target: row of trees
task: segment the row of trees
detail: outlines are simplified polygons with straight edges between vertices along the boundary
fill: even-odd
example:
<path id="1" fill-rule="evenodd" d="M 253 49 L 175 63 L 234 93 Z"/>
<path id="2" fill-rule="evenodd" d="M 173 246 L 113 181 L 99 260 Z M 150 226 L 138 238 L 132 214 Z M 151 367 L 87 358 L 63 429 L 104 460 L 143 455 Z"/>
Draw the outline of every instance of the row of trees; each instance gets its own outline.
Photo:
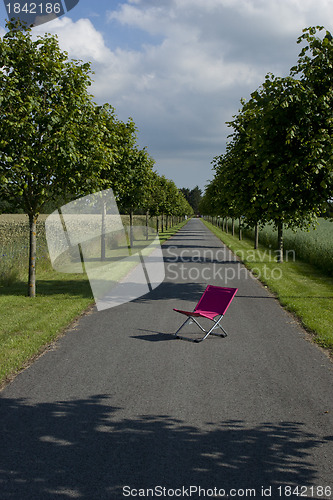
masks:
<path id="1" fill-rule="evenodd" d="M 333 37 L 326 29 L 324 36 L 318 36 L 316 31 L 323 32 L 323 27 L 312 27 L 304 30 L 297 43 L 307 42 L 288 77 L 276 77 L 269 73 L 259 89 L 252 93 L 249 101 L 241 100 L 242 108 L 229 124 L 233 131 L 225 153 L 213 159 L 215 177 L 206 190 L 201 206 L 202 213 L 240 218 L 249 226 L 256 227 L 272 222 L 278 230 L 278 260 L 283 261 L 283 227 L 309 227 L 320 214 L 327 212 L 327 205 L 333 196 L 333 54 Z"/>
<path id="2" fill-rule="evenodd" d="M 125 123 L 117 118 L 114 108 L 108 104 L 99 106 L 94 103 L 88 89 L 92 81 L 90 64 L 68 59 L 68 54 L 60 50 L 57 38 L 48 34 L 33 41 L 30 28 L 24 28 L 18 23 L 7 22 L 8 31 L 0 41 L 0 188 L 3 199 L 14 201 L 29 216 L 30 236 L 29 281 L 29 296 L 35 296 L 36 226 L 37 218 L 46 206 L 56 206 L 75 198 L 104 189 L 112 188 L 121 209 L 132 216 L 136 209 L 148 211 L 153 215 L 183 215 L 192 213 L 191 207 L 172 181 L 154 172 L 154 160 L 145 149 L 140 149 L 137 144 L 137 130 L 132 118 Z"/>

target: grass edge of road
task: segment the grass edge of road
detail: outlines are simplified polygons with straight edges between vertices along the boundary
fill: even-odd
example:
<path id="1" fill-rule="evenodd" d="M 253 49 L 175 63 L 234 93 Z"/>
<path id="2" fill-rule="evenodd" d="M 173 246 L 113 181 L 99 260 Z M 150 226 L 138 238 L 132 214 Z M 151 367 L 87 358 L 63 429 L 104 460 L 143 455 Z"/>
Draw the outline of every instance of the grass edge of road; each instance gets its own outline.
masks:
<path id="1" fill-rule="evenodd" d="M 20 281 L 5 287 L 0 287 L 0 305 L 2 313 L 0 327 L 0 391 L 22 371 L 32 364 L 36 359 L 50 349 L 68 330 L 73 328 L 80 317 L 90 312 L 95 304 L 87 276 L 80 274 L 65 274 L 52 271 L 43 273 L 37 277 L 37 296 L 32 299 L 26 296 L 27 283 Z M 189 221 L 184 221 L 164 231 L 159 233 L 161 245 L 180 230 Z"/>
<path id="2" fill-rule="evenodd" d="M 325 349 L 332 359 L 333 351 L 333 310 L 332 306 L 333 294 L 333 278 L 325 274 L 313 266 L 294 258 L 290 261 L 277 263 L 272 249 L 259 245 L 259 250 L 254 250 L 252 240 L 244 238 L 240 241 L 237 237 L 223 231 L 209 222 L 204 220 L 204 224 L 232 251 L 254 276 L 262 282 L 276 297 L 284 308 L 294 315 L 303 327 L 311 336 L 312 340 Z"/>

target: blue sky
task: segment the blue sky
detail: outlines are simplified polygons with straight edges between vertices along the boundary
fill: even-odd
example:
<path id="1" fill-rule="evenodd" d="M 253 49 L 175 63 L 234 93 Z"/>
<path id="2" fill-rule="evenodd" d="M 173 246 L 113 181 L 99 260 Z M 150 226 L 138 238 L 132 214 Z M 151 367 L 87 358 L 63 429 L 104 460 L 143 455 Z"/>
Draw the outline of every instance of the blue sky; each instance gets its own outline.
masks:
<path id="1" fill-rule="evenodd" d="M 48 32 L 57 34 L 61 48 L 68 51 L 71 58 L 91 61 L 94 72 L 92 90 L 96 103 L 108 102 L 114 106 L 120 119 L 127 120 L 131 115 L 139 129 L 139 145 L 145 146 L 156 162 L 156 171 L 175 181 L 178 187 L 204 187 L 213 176 L 211 160 L 224 151 L 229 131 L 225 124 L 240 109 L 240 99 L 248 97 L 264 80 L 268 71 L 280 76 L 287 75 L 291 66 L 295 64 L 301 47 L 295 43 L 304 27 L 322 25 L 333 33 L 333 0 L 226 0 L 80 0 L 79 4 L 63 17 L 32 29 L 35 35 Z M 0 35 L 4 34 L 5 7 L 1 2 L 0 13 Z"/>

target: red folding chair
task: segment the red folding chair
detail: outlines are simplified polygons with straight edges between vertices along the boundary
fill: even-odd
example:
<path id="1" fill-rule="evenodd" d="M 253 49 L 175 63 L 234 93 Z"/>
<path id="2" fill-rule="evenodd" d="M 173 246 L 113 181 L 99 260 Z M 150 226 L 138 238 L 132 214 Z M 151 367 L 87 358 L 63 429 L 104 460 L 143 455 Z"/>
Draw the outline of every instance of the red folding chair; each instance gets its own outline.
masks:
<path id="1" fill-rule="evenodd" d="M 193 312 L 176 309 L 173 310 L 188 317 L 174 335 L 178 338 L 195 342 L 200 342 L 207 338 L 210 334 L 223 337 L 227 337 L 227 333 L 220 324 L 220 323 L 235 295 L 238 289 L 236 288 L 230 288 L 208 285 L 196 306 Z M 194 339 L 178 335 L 179 331 L 188 323 L 193 321 L 205 334 L 201 339 Z M 207 331 L 202 327 L 196 319 L 198 317 L 210 319 L 215 324 Z M 217 328 L 220 328 L 224 333 L 217 333 L 212 331 Z M 219 316 L 217 320 L 215 318 Z"/>

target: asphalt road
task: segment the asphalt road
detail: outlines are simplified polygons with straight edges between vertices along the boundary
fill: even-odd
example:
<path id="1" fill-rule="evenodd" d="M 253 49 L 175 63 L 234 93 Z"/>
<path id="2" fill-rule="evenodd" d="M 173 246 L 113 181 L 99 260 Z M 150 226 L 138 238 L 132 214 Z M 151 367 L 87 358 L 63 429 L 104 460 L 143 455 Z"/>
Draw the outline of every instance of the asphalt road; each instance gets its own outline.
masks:
<path id="1" fill-rule="evenodd" d="M 231 498 L 300 498 L 333 498 L 333 377 L 332 364 L 325 354 L 308 340 L 306 334 L 260 283 L 252 277 L 200 220 L 193 219 L 163 246 L 166 269 L 166 280 L 151 293 L 129 303 L 101 312 L 93 311 L 83 317 L 56 345 L 16 378 L 0 395 L 0 499 L 21 500 L 82 499 L 91 500 L 131 498 L 213 498 L 224 493 Z M 201 344 L 178 340 L 168 335 L 179 327 L 184 318 L 172 308 L 192 309 L 208 284 L 240 288 L 222 323 L 229 334 L 227 338 L 209 337 Z M 184 333 L 196 332 L 191 324 Z"/>

